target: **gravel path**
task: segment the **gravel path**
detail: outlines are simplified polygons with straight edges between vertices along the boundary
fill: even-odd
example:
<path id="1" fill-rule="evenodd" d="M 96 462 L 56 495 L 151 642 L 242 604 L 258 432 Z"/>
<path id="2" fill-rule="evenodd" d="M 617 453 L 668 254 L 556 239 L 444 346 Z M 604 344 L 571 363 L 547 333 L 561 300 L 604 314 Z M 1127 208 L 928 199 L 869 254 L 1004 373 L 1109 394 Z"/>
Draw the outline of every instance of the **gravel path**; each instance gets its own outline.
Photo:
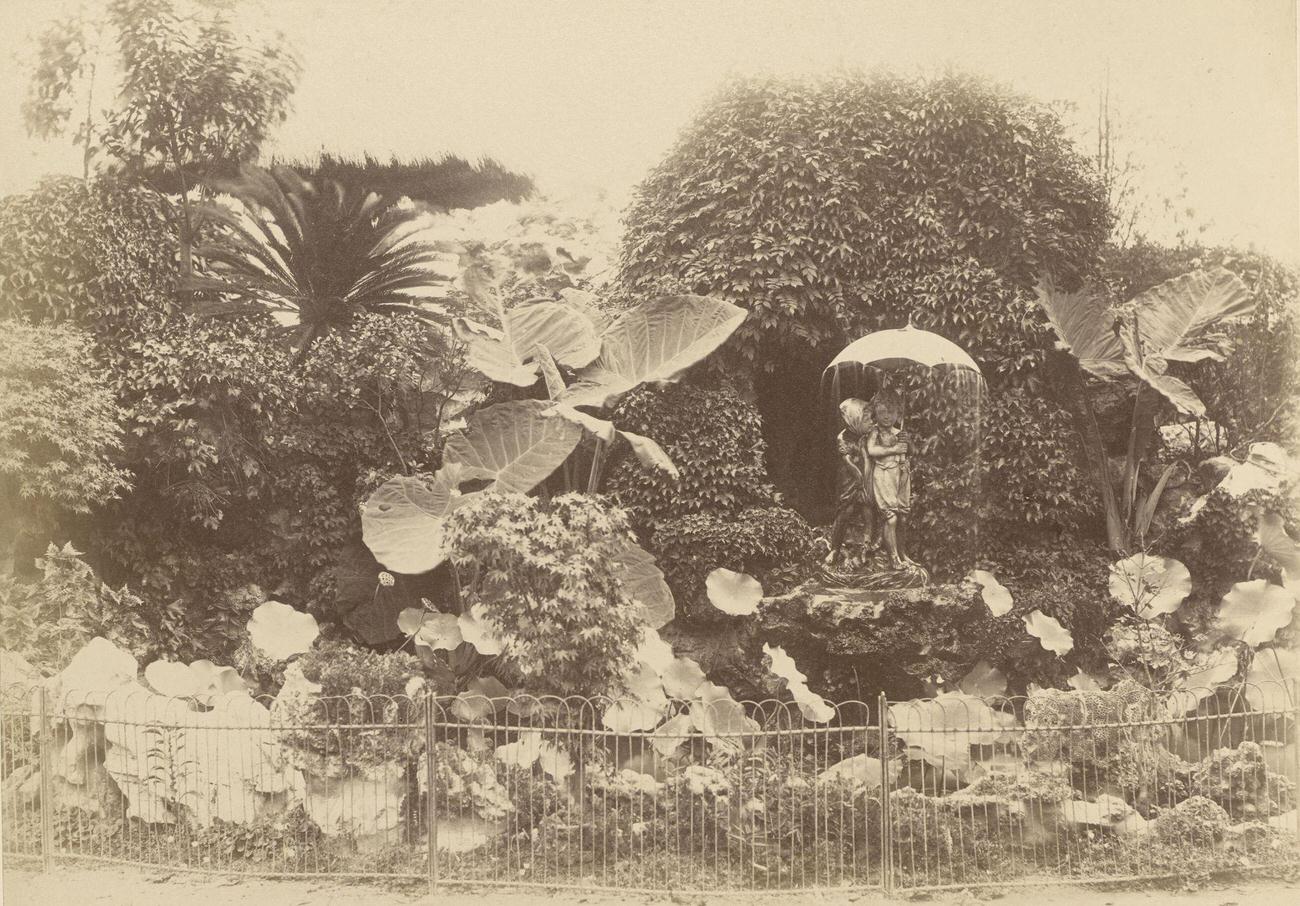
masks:
<path id="1" fill-rule="evenodd" d="M 757 897 L 752 895 L 693 897 L 566 893 L 552 894 L 508 893 L 484 889 L 448 890 L 433 898 L 419 888 L 366 883 L 347 884 L 336 881 L 267 880 L 259 879 L 238 880 L 180 873 L 148 872 L 111 868 L 82 869 L 62 867 L 47 875 L 24 869 L 6 870 L 2 881 L 5 906 L 48 906 L 104 904 L 115 906 L 362 906 L 510 906 L 539 903 L 547 906 L 574 903 L 590 906 L 633 906 L 676 903 L 688 906 L 780 904 L 807 906 L 844 902 L 864 904 L 891 902 L 872 894 L 842 895 L 810 894 Z M 988 902 L 1003 906 L 1054 906 L 1077 903 L 1100 906 L 1295 906 L 1300 902 L 1300 887 L 1270 881 L 1211 886 L 1191 893 L 1161 888 L 1137 890 L 1111 890 L 1068 887 L 1010 889 L 1001 891 L 961 892 L 925 898 L 927 902 L 960 906 Z"/>

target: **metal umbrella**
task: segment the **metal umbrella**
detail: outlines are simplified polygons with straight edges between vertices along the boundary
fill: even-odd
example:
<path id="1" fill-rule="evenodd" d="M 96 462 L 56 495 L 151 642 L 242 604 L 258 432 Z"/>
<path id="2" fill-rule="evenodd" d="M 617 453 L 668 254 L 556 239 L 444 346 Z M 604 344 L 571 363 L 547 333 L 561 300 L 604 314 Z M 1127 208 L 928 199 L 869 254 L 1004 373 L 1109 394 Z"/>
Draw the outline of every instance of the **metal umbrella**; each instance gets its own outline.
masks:
<path id="1" fill-rule="evenodd" d="M 979 366 L 963 349 L 940 335 L 910 325 L 906 327 L 874 332 L 855 341 L 842 350 L 826 368 L 827 373 L 846 365 L 869 366 L 888 370 L 899 369 L 915 363 L 933 368 L 944 366 L 960 369 L 968 369 L 979 375 Z"/>

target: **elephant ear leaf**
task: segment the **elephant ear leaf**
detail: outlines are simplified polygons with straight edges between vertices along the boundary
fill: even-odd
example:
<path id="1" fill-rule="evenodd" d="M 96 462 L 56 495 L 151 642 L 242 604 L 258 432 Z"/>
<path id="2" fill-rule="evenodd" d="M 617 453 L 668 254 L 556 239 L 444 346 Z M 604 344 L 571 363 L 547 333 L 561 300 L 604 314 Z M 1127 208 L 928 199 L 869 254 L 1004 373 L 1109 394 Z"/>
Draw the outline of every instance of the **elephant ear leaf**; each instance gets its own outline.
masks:
<path id="1" fill-rule="evenodd" d="M 1072 354 L 1083 368 L 1092 374 L 1104 378 L 1120 377 L 1128 373 L 1124 361 L 1124 349 L 1114 330 L 1116 318 L 1111 308 L 1102 297 L 1086 286 L 1078 292 L 1068 293 L 1060 290 L 1048 276 L 1043 276 L 1035 289 L 1036 295 L 1058 339 L 1057 347 Z"/>
<path id="2" fill-rule="evenodd" d="M 656 564 L 654 556 L 629 539 L 624 543 L 615 556 L 614 566 L 629 595 L 639 604 L 647 624 L 651 629 L 658 629 L 672 620 L 675 615 L 675 601 L 661 571 Z"/>
<path id="3" fill-rule="evenodd" d="M 1221 329 L 1229 319 L 1248 314 L 1255 306 L 1256 300 L 1242 281 L 1223 267 L 1191 272 L 1166 281 L 1138 295 L 1125 306 L 1126 312 L 1121 322 L 1119 337 L 1124 349 L 1124 362 L 1134 374 L 1185 413 L 1199 417 L 1205 414 L 1204 404 L 1186 382 L 1165 372 L 1170 361 L 1195 362 L 1207 359 L 1221 360 L 1229 345 Z"/>
<path id="4" fill-rule="evenodd" d="M 460 494 L 457 487 L 467 481 L 486 480 L 485 491 L 528 493 L 559 467 L 580 441 L 583 429 L 568 421 L 542 414 L 550 404 L 536 399 L 505 402 L 473 413 L 465 430 L 449 439 L 444 449 L 444 467 L 436 476 L 398 476 L 384 483 L 364 504 L 362 512 L 363 539 L 378 561 L 394 572 L 414 574 L 430 571 L 446 560 L 445 518 L 473 494 Z"/>
<path id="5" fill-rule="evenodd" d="M 1136 296 L 1124 307 L 1132 311 L 1125 319 L 1120 337 L 1128 354 L 1144 358 L 1154 355 L 1168 361 L 1195 362 L 1208 358 L 1221 359 L 1227 345 L 1218 330 L 1230 319 L 1248 314 L 1255 308 L 1256 300 L 1242 280 L 1222 266 L 1194 271 L 1168 280 Z"/>
<path id="6" fill-rule="evenodd" d="M 582 429 L 568 420 L 543 414 L 552 404 L 539 400 L 517 400 L 498 404 L 475 413 L 465 431 L 448 439 L 444 451 L 444 462 L 459 470 L 458 481 L 487 480 L 490 484 L 483 490 L 526 494 L 552 474 L 573 451 L 582 437 Z"/>
<path id="7" fill-rule="evenodd" d="M 1224 635 L 1255 647 L 1272 641 L 1279 630 L 1290 622 L 1297 599 L 1287 590 L 1261 579 L 1235 583 L 1222 600 L 1215 628 Z"/>
<path id="8" fill-rule="evenodd" d="M 600 343 L 590 319 L 581 312 L 563 303 L 540 299 L 505 311 L 501 315 L 502 329 L 498 330 L 463 318 L 456 318 L 453 324 L 458 338 L 467 345 L 468 364 L 493 380 L 522 387 L 530 386 L 537 381 L 539 350 L 543 349 L 553 362 L 573 368 L 588 366 L 600 352 Z"/>
<path id="9" fill-rule="evenodd" d="M 399 573 L 416 574 L 432 570 L 448 558 L 445 543 L 445 518 L 451 510 L 455 489 L 445 476 L 397 476 L 384 483 L 367 499 L 362 509 L 362 532 L 364 542 L 376 559 L 387 568 Z"/>
<path id="10" fill-rule="evenodd" d="M 717 350 L 745 320 L 746 310 L 721 300 L 699 295 L 673 295 L 654 298 L 619 315 L 602 334 L 599 358 L 579 373 L 578 378 L 560 399 L 570 406 L 607 406 L 642 383 L 676 381 L 689 369 Z"/>

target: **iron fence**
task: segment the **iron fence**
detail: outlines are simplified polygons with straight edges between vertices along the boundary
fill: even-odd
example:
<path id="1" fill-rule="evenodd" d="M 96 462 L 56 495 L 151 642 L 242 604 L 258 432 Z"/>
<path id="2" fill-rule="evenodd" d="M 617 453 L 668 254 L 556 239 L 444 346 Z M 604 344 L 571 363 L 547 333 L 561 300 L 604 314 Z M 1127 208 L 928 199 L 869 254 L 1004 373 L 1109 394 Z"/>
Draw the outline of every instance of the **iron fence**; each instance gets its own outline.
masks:
<path id="1" fill-rule="evenodd" d="M 408 878 L 441 884 L 667 891 L 909 890 L 1025 883 L 1108 881 L 1271 867 L 1297 860 L 1298 699 L 1295 686 L 1250 686 L 1158 699 L 1134 686 L 1103 692 L 1039 692 L 1027 698 L 978 698 L 957 694 L 913 702 L 844 702 L 812 723 L 794 702 L 658 702 L 544 698 L 312 697 L 287 693 L 262 702 L 239 692 L 188 699 L 166 698 L 134 684 L 109 692 L 51 694 L 50 688 L 8 687 L 0 698 L 0 776 L 3 780 L 3 846 L 6 857 L 52 863 L 69 858 L 223 873 Z"/>

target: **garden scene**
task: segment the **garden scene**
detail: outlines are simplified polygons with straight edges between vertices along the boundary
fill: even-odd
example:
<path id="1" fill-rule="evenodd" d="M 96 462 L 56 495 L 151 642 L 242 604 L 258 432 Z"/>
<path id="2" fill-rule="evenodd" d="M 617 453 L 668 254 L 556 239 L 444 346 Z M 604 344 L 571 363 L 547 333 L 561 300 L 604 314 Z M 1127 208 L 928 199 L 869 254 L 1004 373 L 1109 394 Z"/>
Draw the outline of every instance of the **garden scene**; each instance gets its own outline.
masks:
<path id="1" fill-rule="evenodd" d="M 346 142 L 303 153 L 283 140 L 324 61 L 298 49 L 263 5 L 237 0 L 110 0 L 41 19 L 10 106 L 32 138 L 76 153 L 72 165 L 0 198 L 0 833 L 6 866 L 46 872 L 106 865 L 219 875 L 407 881 L 442 890 L 677 893 L 867 891 L 890 895 L 1007 885 L 1296 876 L 1300 839 L 1300 282 L 1294 257 L 1189 225 L 1158 237 L 1104 88 L 1089 137 L 1061 104 L 973 70 L 732 73 L 710 85 L 623 199 L 549 194 L 543 171 L 433 146 L 416 155 L 358 153 Z"/>

